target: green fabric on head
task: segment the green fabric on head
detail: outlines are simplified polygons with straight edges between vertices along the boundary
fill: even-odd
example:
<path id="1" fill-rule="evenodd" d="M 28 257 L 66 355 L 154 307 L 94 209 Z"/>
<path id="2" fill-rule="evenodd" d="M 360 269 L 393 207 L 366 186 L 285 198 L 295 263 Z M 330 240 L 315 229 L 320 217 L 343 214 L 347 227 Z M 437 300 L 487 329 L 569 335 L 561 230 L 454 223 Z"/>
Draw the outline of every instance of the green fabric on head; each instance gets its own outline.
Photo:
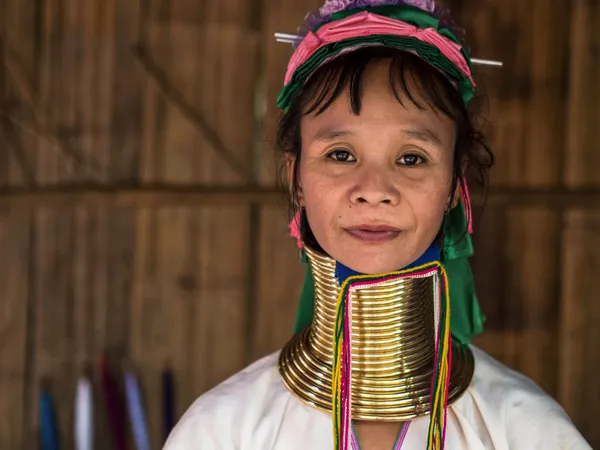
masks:
<path id="1" fill-rule="evenodd" d="M 386 47 L 390 47 L 408 51 L 416 52 L 420 58 L 440 70 L 456 82 L 463 101 L 467 105 L 473 97 L 475 89 L 470 80 L 449 60 L 444 56 L 436 46 L 421 41 L 413 37 L 385 35 L 374 35 L 343 40 L 324 46 L 318 50 L 304 63 L 295 71 L 289 83 L 283 88 L 277 100 L 277 107 L 284 110 L 288 109 L 294 96 L 299 92 L 308 77 L 327 59 L 334 57 L 344 49 L 362 44 L 380 44 Z"/>
<path id="2" fill-rule="evenodd" d="M 386 5 L 382 6 L 370 6 L 358 9 L 343 11 L 333 14 L 331 20 L 323 23 L 316 27 L 313 32 L 317 31 L 323 26 L 328 23 L 348 17 L 362 11 L 368 11 L 378 15 L 394 19 L 400 20 L 423 29 L 429 28 L 433 28 L 441 35 L 462 46 L 460 41 L 450 29 L 440 26 L 439 20 L 426 11 L 419 8 L 408 5 Z M 472 67 L 469 54 L 463 46 L 461 52 L 470 68 Z"/>
<path id="3" fill-rule="evenodd" d="M 468 345 L 476 335 L 482 332 L 485 319 L 480 309 L 475 292 L 472 271 L 468 259 L 474 254 L 470 236 L 466 231 L 467 225 L 462 202 L 450 212 L 444 226 L 444 243 L 442 251 L 442 263 L 445 268 L 448 278 L 451 308 L 451 333 L 456 343 L 463 345 Z M 312 274 L 308 265 L 300 298 L 294 331 L 296 333 L 304 330 L 312 323 L 314 312 L 314 286 Z"/>

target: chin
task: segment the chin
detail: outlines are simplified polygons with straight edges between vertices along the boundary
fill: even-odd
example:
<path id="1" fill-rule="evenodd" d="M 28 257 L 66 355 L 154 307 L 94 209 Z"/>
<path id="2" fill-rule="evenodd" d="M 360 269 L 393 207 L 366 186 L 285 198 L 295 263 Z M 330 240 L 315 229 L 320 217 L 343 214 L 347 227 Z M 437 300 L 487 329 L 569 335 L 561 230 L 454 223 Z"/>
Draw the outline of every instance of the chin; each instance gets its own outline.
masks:
<path id="1" fill-rule="evenodd" d="M 330 256 L 356 272 L 371 275 L 383 274 L 400 270 L 417 259 L 420 255 L 414 256 L 414 250 L 413 245 L 407 245 L 407 239 L 396 240 L 384 243 L 366 243 L 358 242 L 354 239 L 348 240 L 347 236 L 344 236 L 340 239 L 332 240 L 324 243 L 333 245 L 321 246 Z"/>
<path id="2" fill-rule="evenodd" d="M 357 272 L 365 274 L 372 275 L 383 274 L 395 271 L 399 269 L 399 267 L 393 264 L 377 263 L 373 263 L 362 261 L 357 261 L 357 260 L 346 262 L 340 260 L 343 264 Z"/>
<path id="3" fill-rule="evenodd" d="M 399 252 L 392 252 L 382 249 L 376 252 L 370 251 L 355 251 L 350 254 L 346 254 L 339 258 L 335 258 L 340 262 L 353 270 L 361 273 L 370 275 L 387 273 L 396 271 L 409 264 L 413 261 L 404 262 L 397 257 L 391 258 L 387 258 L 383 255 L 397 255 Z"/>
<path id="4" fill-rule="evenodd" d="M 410 248 L 404 243 L 400 244 L 396 242 L 382 245 L 355 245 L 351 249 L 347 247 L 340 253 L 340 258 L 335 258 L 340 262 L 350 268 L 358 272 L 371 275 L 376 274 L 383 274 L 400 270 L 415 261 L 421 255 L 416 253 L 414 248 Z"/>

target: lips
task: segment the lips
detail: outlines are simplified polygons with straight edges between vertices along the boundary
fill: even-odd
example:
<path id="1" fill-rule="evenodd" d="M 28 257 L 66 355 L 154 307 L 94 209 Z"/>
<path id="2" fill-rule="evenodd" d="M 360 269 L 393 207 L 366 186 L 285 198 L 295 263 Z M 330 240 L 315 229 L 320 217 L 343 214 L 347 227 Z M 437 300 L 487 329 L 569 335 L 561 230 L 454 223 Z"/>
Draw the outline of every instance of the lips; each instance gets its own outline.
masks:
<path id="1" fill-rule="evenodd" d="M 376 243 L 380 243 L 390 241 L 396 238 L 400 234 L 401 230 L 397 228 L 385 225 L 367 225 L 365 224 L 346 228 L 344 229 L 350 236 L 363 242 Z"/>

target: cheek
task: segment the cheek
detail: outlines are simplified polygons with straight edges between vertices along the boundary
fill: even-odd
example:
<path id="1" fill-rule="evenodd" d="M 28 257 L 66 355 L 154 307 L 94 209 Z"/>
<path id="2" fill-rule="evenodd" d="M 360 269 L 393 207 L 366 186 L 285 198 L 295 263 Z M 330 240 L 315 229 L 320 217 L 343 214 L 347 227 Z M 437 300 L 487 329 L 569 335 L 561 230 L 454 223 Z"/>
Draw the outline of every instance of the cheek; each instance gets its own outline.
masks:
<path id="1" fill-rule="evenodd" d="M 414 195 L 412 203 L 418 226 L 422 233 L 429 235 L 436 235 L 442 223 L 446 208 L 449 194 L 449 188 L 440 188 L 439 184 L 428 189 L 426 188 L 414 193 Z"/>
<path id="2" fill-rule="evenodd" d="M 334 214 L 336 205 L 336 193 L 330 184 L 318 177 L 311 177 L 309 176 L 304 178 L 303 191 L 305 207 L 311 221 L 311 228 L 322 228 L 324 224 L 329 222 L 331 215 Z"/>
<path id="3" fill-rule="evenodd" d="M 301 170 L 301 176 L 304 204 L 311 229 L 313 233 L 321 245 L 327 240 L 327 236 L 331 236 L 337 219 L 336 214 L 338 214 L 342 203 L 343 195 L 339 185 L 334 182 L 331 177 L 324 176 L 313 170 Z"/>

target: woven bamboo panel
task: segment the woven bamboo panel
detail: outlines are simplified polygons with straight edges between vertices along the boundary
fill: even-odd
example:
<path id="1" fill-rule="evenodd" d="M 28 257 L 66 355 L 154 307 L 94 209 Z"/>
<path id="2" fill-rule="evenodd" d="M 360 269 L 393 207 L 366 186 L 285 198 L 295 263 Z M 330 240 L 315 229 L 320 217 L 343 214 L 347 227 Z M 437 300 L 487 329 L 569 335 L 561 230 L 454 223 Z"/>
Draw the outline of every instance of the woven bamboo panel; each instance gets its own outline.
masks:
<path id="1" fill-rule="evenodd" d="M 0 272 L 0 448 L 20 448 L 23 441 L 27 420 L 33 413 L 26 387 L 31 375 L 31 355 L 29 303 L 31 299 L 29 280 L 31 271 L 29 256 L 31 248 L 31 213 L 17 214 L 3 207 L 0 211 L 0 252 L 3 261 Z M 24 140 L 3 115 L 0 122 L 0 186 L 19 185 L 31 180 L 32 172 L 31 164 L 21 167 L 17 161 L 28 159 L 32 142 L 31 136 Z M 0 8 L 0 34 L 7 38 L 15 38 L 15 29 L 8 26 L 9 22 L 21 25 L 28 23 L 31 16 L 26 11 L 12 8 L 4 4 Z M 8 98 L 15 96 L 18 91 L 8 70 L 0 70 L 0 103 L 4 104 Z M 27 40 L 15 49 L 28 62 L 32 61 L 34 52 L 31 40 Z M 0 53 L 5 56 L 7 48 L 4 40 L 0 46 Z"/>
<path id="2" fill-rule="evenodd" d="M 253 357 L 259 357 L 280 348 L 288 339 L 292 330 L 305 268 L 300 262 L 295 242 L 289 237 L 288 222 L 288 206 L 282 198 L 281 206 L 265 207 L 261 208 L 259 243 L 259 277 L 256 304 L 257 309 L 256 324 L 252 337 L 253 343 Z M 277 165 L 278 161 L 274 146 L 277 121 L 281 114 L 275 107 L 276 99 L 282 87 L 287 63 L 293 51 L 289 45 L 276 42 L 273 36 L 275 32 L 294 32 L 308 10 L 318 7 L 320 2 L 315 0 L 299 2 L 286 0 L 278 2 L 264 2 L 263 13 L 263 49 L 264 53 L 263 80 L 261 86 L 265 110 L 263 134 L 264 144 L 262 156 L 263 163 L 261 177 L 263 183 L 277 183 L 280 176 Z"/>

